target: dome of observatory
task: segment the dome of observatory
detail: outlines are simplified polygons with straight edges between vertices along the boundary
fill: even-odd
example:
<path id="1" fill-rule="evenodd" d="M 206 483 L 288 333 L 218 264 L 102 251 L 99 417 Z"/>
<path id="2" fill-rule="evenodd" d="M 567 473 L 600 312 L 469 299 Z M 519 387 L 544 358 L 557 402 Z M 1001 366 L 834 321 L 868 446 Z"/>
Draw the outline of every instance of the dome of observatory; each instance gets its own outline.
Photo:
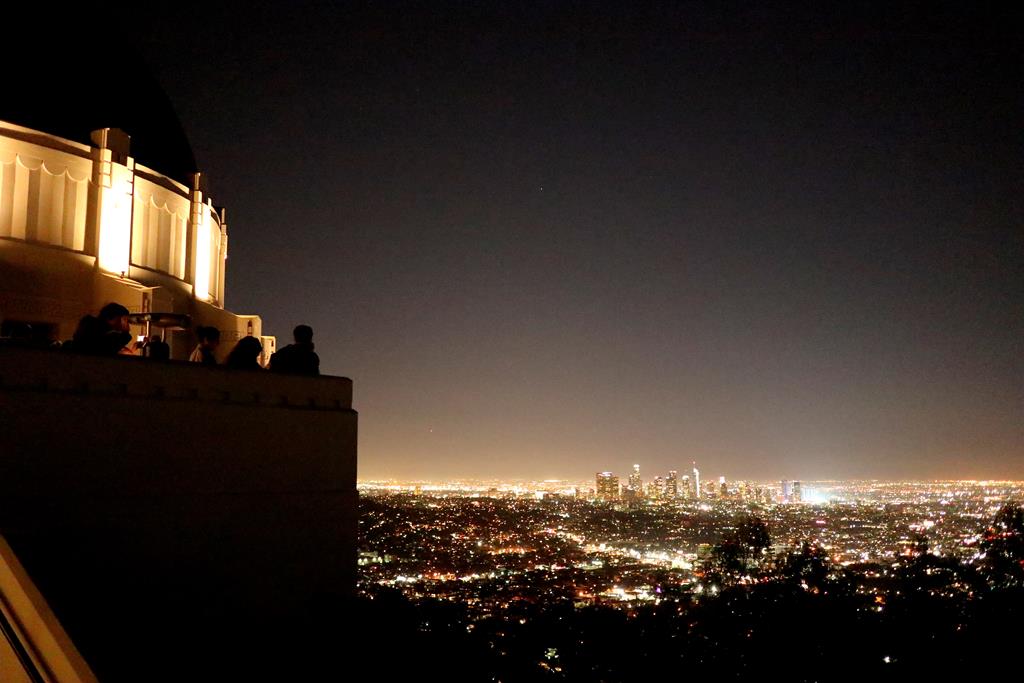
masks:
<path id="1" fill-rule="evenodd" d="M 0 120 L 86 144 L 90 143 L 90 132 L 102 128 L 120 128 L 131 137 L 131 155 L 141 164 L 181 182 L 187 182 L 188 175 L 196 170 L 195 158 L 183 128 L 168 97 L 130 40 L 124 38 L 117 22 L 107 22 L 95 15 L 61 9 L 61 18 L 45 17 L 41 11 L 25 10 L 5 42 L 5 53 L 12 66 L 5 70 L 5 96 L 0 99 Z"/>

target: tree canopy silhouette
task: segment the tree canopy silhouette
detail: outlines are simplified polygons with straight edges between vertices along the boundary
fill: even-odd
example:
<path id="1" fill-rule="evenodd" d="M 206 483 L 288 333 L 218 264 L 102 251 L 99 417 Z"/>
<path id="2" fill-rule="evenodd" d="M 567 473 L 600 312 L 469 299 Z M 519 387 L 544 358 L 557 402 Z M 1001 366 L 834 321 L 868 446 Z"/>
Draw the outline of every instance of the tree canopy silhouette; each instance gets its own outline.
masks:
<path id="1" fill-rule="evenodd" d="M 766 523 L 757 517 L 750 516 L 742 520 L 735 529 L 715 545 L 704 567 L 705 574 L 710 580 L 729 585 L 744 576 L 761 573 L 763 562 L 766 558 L 766 552 L 771 543 L 770 535 Z"/>
<path id="2" fill-rule="evenodd" d="M 980 554 L 979 561 L 979 569 L 991 584 L 998 587 L 1024 587 L 1024 510 L 1017 504 L 1006 504 L 997 513 L 991 525 L 984 530 L 979 545 Z"/>

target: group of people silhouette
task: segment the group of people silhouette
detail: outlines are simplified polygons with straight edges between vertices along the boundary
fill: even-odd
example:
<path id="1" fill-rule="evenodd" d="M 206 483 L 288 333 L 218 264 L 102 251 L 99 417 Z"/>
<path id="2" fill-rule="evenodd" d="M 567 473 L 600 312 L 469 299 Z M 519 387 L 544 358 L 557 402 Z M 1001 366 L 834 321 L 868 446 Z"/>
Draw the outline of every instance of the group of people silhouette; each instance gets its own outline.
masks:
<path id="1" fill-rule="evenodd" d="M 170 348 L 159 336 L 133 344 L 130 330 L 128 309 L 118 303 L 109 303 L 102 308 L 97 316 L 87 315 L 80 322 L 70 345 L 72 350 L 92 355 L 143 355 L 152 359 L 169 360 Z M 319 376 L 319 358 L 313 342 L 313 328 L 303 324 L 293 329 L 293 342 L 271 355 L 267 368 L 274 373 Z M 264 350 L 261 341 L 253 336 L 243 336 L 235 345 L 224 360 L 223 366 L 231 369 L 263 370 L 259 359 Z M 198 342 L 188 361 L 207 365 L 218 365 L 216 353 L 220 343 L 220 330 L 211 326 L 199 326 L 196 331 Z"/>

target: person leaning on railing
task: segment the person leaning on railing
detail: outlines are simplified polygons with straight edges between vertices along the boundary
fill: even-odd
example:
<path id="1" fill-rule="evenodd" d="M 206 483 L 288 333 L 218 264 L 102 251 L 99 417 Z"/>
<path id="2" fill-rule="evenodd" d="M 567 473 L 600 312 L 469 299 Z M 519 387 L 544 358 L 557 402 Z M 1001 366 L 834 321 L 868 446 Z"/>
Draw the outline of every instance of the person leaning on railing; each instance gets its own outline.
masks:
<path id="1" fill-rule="evenodd" d="M 211 326 L 199 326 L 196 331 L 199 342 L 189 357 L 189 362 L 196 362 L 205 365 L 217 365 L 217 361 L 215 356 L 215 352 L 220 342 L 220 330 Z"/>
<path id="2" fill-rule="evenodd" d="M 315 376 L 319 374 L 319 356 L 314 352 L 313 335 L 313 329 L 307 325 L 297 325 L 293 331 L 294 343 L 282 348 L 271 356 L 269 369 L 274 372 Z"/>
<path id="3" fill-rule="evenodd" d="M 141 349 L 143 356 L 152 360 L 159 360 L 164 361 L 170 359 L 170 346 L 158 335 L 152 335 Z"/>
<path id="4" fill-rule="evenodd" d="M 231 369 L 254 370 L 262 370 L 258 359 L 263 350 L 261 342 L 256 337 L 250 336 L 246 336 L 241 339 L 230 352 L 225 362 L 225 366 Z"/>
<path id="5" fill-rule="evenodd" d="M 86 315 L 80 321 L 73 337 L 71 347 L 76 352 L 94 355 L 104 355 L 133 354 L 128 345 L 132 340 L 128 318 L 129 312 L 127 308 L 117 303 L 108 303 L 100 311 L 98 316 Z"/>

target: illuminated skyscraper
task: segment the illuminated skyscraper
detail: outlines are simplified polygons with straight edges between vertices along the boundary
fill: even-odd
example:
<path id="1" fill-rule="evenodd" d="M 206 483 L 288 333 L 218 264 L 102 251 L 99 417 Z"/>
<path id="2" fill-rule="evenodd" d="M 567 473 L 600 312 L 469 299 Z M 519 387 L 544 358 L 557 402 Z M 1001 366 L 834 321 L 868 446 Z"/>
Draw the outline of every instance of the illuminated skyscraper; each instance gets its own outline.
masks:
<path id="1" fill-rule="evenodd" d="M 722 498 L 726 498 L 728 493 L 725 476 L 720 476 L 719 481 L 719 496 Z"/>
<path id="2" fill-rule="evenodd" d="M 792 488 L 792 502 L 802 502 L 802 494 L 801 483 L 798 481 L 794 481 Z"/>
<path id="3" fill-rule="evenodd" d="M 681 493 L 684 498 L 689 499 L 693 498 L 692 486 L 691 481 L 689 475 L 684 475 L 681 482 Z"/>
<path id="4" fill-rule="evenodd" d="M 678 496 L 678 484 L 677 471 L 672 470 L 668 472 L 668 477 L 666 481 L 666 496 L 670 499 L 676 499 Z"/>
<path id="5" fill-rule="evenodd" d="M 656 475 L 651 488 L 651 497 L 657 500 L 661 500 L 665 498 L 666 492 L 666 481 L 661 477 Z"/>
<path id="6" fill-rule="evenodd" d="M 635 497 L 642 497 L 643 493 L 642 480 L 640 476 L 640 468 L 639 464 L 633 464 L 633 471 L 629 477 L 629 487 L 634 493 Z"/>
<path id="7" fill-rule="evenodd" d="M 617 501 L 619 498 L 619 479 L 611 472 L 601 472 L 596 474 L 596 487 L 598 500 L 609 502 Z"/>
<path id="8" fill-rule="evenodd" d="M 782 502 L 790 502 L 792 498 L 792 483 L 786 479 L 781 482 L 781 496 Z"/>
<path id="9" fill-rule="evenodd" d="M 698 469 L 694 462 L 693 473 L 693 489 L 695 494 L 694 498 L 701 498 L 700 478 Z"/>

